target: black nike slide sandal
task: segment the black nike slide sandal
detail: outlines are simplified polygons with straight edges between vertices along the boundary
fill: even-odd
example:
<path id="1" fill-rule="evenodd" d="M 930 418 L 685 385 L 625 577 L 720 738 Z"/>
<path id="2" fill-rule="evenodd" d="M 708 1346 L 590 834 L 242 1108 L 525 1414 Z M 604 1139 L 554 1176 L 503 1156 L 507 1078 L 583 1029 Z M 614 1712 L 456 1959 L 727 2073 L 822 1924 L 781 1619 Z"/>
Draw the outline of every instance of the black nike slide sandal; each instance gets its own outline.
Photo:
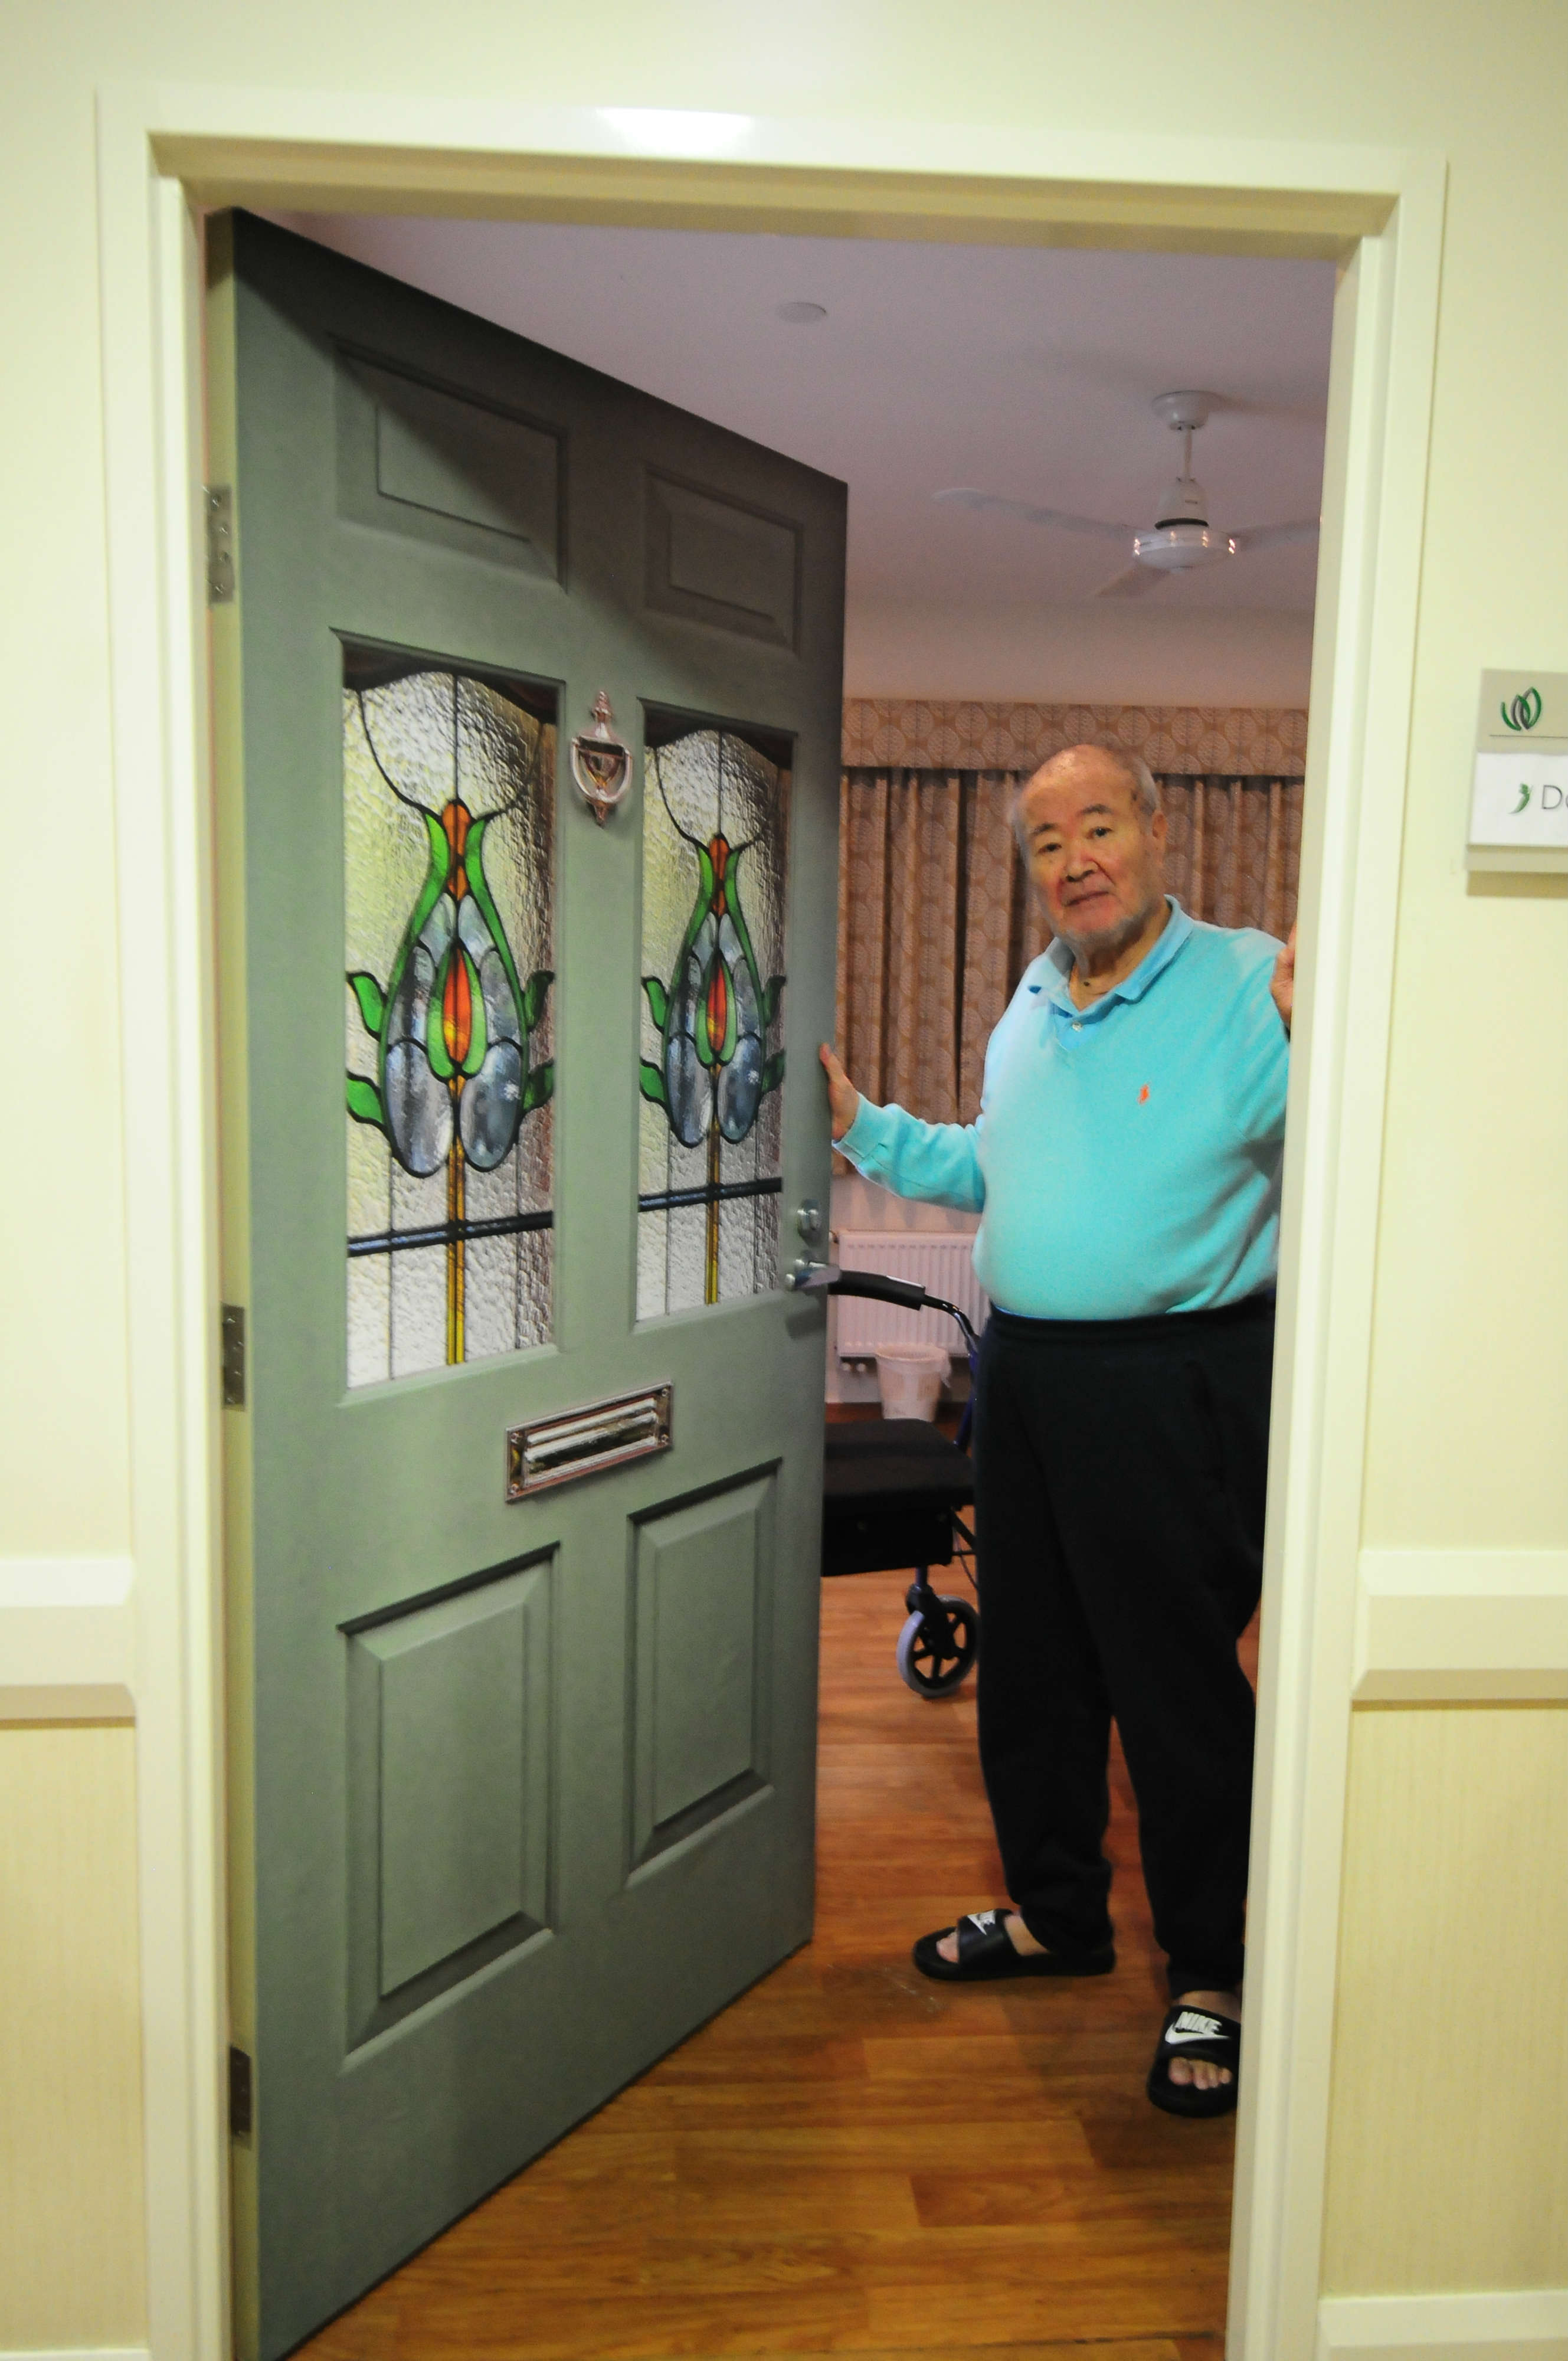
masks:
<path id="1" fill-rule="evenodd" d="M 1006 1930 L 1006 1911 L 994 1909 L 967 1915 L 952 1927 L 924 1936 L 914 1945 L 913 1960 L 918 1971 L 937 1981 L 974 1982 L 1028 1977 L 1061 1978 L 1102 1975 L 1112 1971 L 1116 1961 L 1113 1945 L 1082 1955 L 1051 1951 L 1025 1955 L 1016 1950 Z M 957 1931 L 958 1959 L 950 1961 L 938 1954 L 938 1942 Z"/>
<path id="2" fill-rule="evenodd" d="M 1234 2111 L 1237 2104 L 1242 2026 L 1238 2020 L 1178 2003 L 1168 2010 L 1146 2082 L 1147 2097 L 1156 2106 L 1170 2114 L 1191 2118 L 1219 2116 Z M 1204 2059 L 1230 2070 L 1232 2081 L 1206 2090 L 1170 2081 L 1169 2067 L 1177 2058 Z"/>

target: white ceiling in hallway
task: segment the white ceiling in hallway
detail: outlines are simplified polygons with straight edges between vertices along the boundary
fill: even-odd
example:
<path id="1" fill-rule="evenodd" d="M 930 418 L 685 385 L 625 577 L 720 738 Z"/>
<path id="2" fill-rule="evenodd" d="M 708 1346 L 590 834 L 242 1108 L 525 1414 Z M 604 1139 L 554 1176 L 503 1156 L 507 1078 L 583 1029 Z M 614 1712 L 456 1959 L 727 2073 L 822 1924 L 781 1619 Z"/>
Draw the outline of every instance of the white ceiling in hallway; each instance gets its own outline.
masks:
<path id="1" fill-rule="evenodd" d="M 1195 438 L 1194 471 L 1210 492 L 1212 522 L 1225 530 L 1301 519 L 1319 507 L 1333 279 L 1332 264 L 347 215 L 280 218 L 347 254 L 845 479 L 850 486 L 850 603 L 915 600 L 968 609 L 1085 600 L 1126 561 L 1113 544 L 932 503 L 935 489 L 969 484 L 1059 509 L 1146 525 L 1179 462 L 1179 441 L 1154 417 L 1152 397 L 1171 388 L 1211 388 L 1231 401 Z M 1307 613 L 1312 605 L 1317 550 L 1310 544 L 1258 553 L 1165 581 L 1138 611 L 1221 607 Z M 780 318 L 780 306 L 819 306 L 825 316 L 805 323 Z"/>

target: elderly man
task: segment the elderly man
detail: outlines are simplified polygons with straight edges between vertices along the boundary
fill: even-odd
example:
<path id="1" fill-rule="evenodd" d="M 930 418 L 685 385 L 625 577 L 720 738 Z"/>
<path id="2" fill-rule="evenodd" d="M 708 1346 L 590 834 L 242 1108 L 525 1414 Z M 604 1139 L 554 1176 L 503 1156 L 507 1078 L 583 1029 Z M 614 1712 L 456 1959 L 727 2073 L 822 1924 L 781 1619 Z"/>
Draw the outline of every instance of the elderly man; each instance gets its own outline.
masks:
<path id="1" fill-rule="evenodd" d="M 975 1267 L 994 1307 L 981 1352 L 974 1429 L 981 1610 L 980 1748 L 1012 1909 L 981 1910 L 916 1944 L 916 1966 L 948 1982 L 1104 1974 L 1114 1965 L 1104 1837 L 1110 1722 L 1115 1718 L 1138 1803 L 1144 1872 L 1172 1999 L 1147 2081 L 1150 2099 L 1175 2114 L 1219 2114 L 1235 2104 L 1254 1728 L 1253 1697 L 1235 1651 L 1259 1594 L 1293 950 L 1255 930 L 1224 930 L 1192 920 L 1163 889 L 1166 819 L 1144 763 L 1104 748 L 1080 745 L 1044 763 L 1017 798 L 1015 833 L 1056 939 L 1025 973 L 988 1048 L 981 1116 L 974 1126 L 933 1126 L 861 1098 L 831 1049 L 823 1048 L 835 1144 L 863 1174 L 897 1192 L 981 1213 Z"/>

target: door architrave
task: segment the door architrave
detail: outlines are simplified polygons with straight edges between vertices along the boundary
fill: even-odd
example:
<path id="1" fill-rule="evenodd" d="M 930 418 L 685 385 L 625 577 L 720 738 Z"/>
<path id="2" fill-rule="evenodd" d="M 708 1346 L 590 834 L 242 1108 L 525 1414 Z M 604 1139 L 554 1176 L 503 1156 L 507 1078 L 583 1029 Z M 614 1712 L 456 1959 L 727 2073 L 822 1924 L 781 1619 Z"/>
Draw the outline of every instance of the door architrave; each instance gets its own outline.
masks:
<path id="1" fill-rule="evenodd" d="M 331 208 L 1021 244 L 1334 258 L 1339 263 L 1314 640 L 1299 984 L 1288 1138 L 1259 1718 L 1246 2071 L 1238 2137 L 1228 2349 L 1234 2360 L 1310 2361 L 1315 2338 L 1381 1147 L 1447 166 L 1431 151 L 1012 129 L 392 100 L 353 93 L 117 84 L 99 93 L 99 252 L 121 985 L 149 2347 L 157 2361 L 213 2361 L 227 2350 L 217 1077 L 203 476 L 201 208 Z"/>

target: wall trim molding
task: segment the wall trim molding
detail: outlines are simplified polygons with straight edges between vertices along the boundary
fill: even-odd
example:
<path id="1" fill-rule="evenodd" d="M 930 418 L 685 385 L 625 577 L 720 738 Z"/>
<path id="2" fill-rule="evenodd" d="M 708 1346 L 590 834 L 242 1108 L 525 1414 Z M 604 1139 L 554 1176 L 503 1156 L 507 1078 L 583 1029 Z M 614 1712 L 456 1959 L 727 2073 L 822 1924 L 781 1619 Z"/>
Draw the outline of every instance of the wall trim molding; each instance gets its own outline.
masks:
<path id="1" fill-rule="evenodd" d="M 0 1557 L 0 1723 L 124 1720 L 134 1719 L 136 1650 L 133 1562 L 128 1556 Z"/>
<path id="2" fill-rule="evenodd" d="M 1359 1558 L 1353 1696 L 1357 1703 L 1568 1700 L 1568 1550 L 1369 1549 Z"/>
<path id="3" fill-rule="evenodd" d="M 1317 2361 L 1349 2361 L 1376 2354 L 1387 2361 L 1568 2361 L 1568 2289 L 1324 2298 L 1320 2301 Z"/>
<path id="4" fill-rule="evenodd" d="M 147 2346 L 123 2347 L 82 2346 L 41 2349 L 37 2348 L 0 2349 L 0 2361 L 152 2361 Z"/>

